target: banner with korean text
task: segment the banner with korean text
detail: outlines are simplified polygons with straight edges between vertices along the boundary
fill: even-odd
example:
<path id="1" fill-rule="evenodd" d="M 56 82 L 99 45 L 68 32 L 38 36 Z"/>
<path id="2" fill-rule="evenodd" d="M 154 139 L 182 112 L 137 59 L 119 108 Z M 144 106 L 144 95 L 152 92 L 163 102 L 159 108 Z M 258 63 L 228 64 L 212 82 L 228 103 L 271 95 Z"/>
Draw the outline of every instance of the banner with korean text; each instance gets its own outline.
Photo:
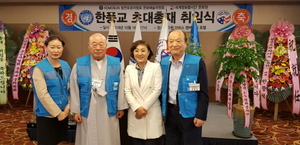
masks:
<path id="1" fill-rule="evenodd" d="M 250 4 L 237 4 L 215 5 L 203 5 L 199 3 L 186 5 L 182 4 L 172 5 L 59 5 L 59 27 L 60 31 L 108 31 L 111 17 L 113 17 L 115 22 L 116 31 L 135 31 L 137 18 L 139 19 L 141 31 L 146 32 L 159 32 L 161 28 L 162 20 L 164 13 L 166 13 L 169 24 L 169 29 L 181 29 L 184 31 L 190 31 L 193 20 L 193 13 L 195 13 L 199 31 L 231 31 L 236 26 L 233 22 L 232 15 L 237 9 L 246 9 L 250 14 L 252 16 L 253 10 L 253 6 Z M 248 24 L 252 27 L 252 17 L 251 18 Z M 239 17 L 241 20 L 245 18 L 242 14 Z"/>

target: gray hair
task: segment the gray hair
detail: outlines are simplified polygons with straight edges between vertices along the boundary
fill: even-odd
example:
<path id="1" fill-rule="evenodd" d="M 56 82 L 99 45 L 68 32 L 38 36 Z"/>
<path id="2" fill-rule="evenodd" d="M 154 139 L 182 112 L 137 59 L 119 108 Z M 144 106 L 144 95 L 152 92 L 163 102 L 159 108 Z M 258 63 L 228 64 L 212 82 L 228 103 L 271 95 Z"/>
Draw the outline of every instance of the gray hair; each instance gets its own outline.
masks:
<path id="1" fill-rule="evenodd" d="M 89 42 L 90 42 L 93 36 L 100 36 L 104 38 L 106 41 L 106 38 L 103 34 L 99 33 L 96 33 L 92 34 L 89 38 Z"/>

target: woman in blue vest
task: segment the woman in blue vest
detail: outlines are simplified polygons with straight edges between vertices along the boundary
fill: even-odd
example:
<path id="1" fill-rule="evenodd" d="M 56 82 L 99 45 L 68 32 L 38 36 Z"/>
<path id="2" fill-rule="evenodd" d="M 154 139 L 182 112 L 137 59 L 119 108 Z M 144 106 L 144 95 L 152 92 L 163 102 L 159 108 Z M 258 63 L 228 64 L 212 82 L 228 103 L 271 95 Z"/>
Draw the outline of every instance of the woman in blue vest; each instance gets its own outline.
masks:
<path id="1" fill-rule="evenodd" d="M 160 138 L 163 133 L 163 122 L 160 104 L 159 98 L 158 98 L 161 93 L 162 75 L 161 69 L 159 64 L 150 62 L 149 60 L 153 55 L 150 46 L 147 42 L 142 40 L 137 40 L 139 41 L 134 42 L 130 50 L 130 56 L 136 60 L 136 64 L 128 65 L 125 72 L 125 93 L 127 101 L 130 107 L 128 111 L 128 135 L 133 138 L 133 145 L 160 145 Z"/>
<path id="2" fill-rule="evenodd" d="M 59 59 L 63 52 L 65 42 L 56 36 L 50 36 L 45 42 L 46 47 L 46 51 L 48 55 L 45 59 L 38 63 L 33 67 L 31 69 L 33 89 L 35 102 L 34 107 L 34 111 L 38 117 L 36 118 L 37 124 L 37 140 L 39 145 L 56 145 L 65 140 L 67 140 L 68 135 L 68 116 L 70 111 L 68 102 L 69 90 L 68 86 L 71 69 L 68 63 L 64 61 Z"/>

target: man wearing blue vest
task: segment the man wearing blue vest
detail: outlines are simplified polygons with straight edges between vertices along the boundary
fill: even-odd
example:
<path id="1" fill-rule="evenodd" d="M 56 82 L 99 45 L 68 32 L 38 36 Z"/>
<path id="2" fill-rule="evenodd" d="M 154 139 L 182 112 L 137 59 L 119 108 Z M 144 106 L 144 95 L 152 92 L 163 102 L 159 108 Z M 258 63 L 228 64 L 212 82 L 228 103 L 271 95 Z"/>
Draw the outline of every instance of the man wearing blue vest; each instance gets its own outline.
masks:
<path id="1" fill-rule="evenodd" d="M 163 58 L 161 62 L 162 74 L 163 74 L 162 95 L 162 113 L 165 119 L 165 126 L 166 136 L 165 141 L 166 145 L 200 145 L 204 143 L 201 138 L 202 134 L 202 126 L 206 120 L 207 116 L 208 102 L 208 85 L 206 67 L 204 61 L 198 56 L 188 54 L 184 53 L 187 46 L 187 35 L 181 30 L 175 29 L 170 32 L 167 40 L 168 48 L 171 54 L 171 56 Z"/>
<path id="2" fill-rule="evenodd" d="M 119 58 L 106 55 L 107 42 L 105 36 L 99 33 L 96 33 L 90 36 L 88 44 L 90 55 L 84 56 L 77 59 L 71 73 L 70 82 L 71 106 L 71 110 L 74 114 L 74 120 L 77 121 L 76 137 L 75 142 L 76 145 L 120 145 L 119 120 L 124 114 L 123 110 L 129 107 L 128 106 L 124 97 L 123 78 L 123 72 L 121 67 Z"/>

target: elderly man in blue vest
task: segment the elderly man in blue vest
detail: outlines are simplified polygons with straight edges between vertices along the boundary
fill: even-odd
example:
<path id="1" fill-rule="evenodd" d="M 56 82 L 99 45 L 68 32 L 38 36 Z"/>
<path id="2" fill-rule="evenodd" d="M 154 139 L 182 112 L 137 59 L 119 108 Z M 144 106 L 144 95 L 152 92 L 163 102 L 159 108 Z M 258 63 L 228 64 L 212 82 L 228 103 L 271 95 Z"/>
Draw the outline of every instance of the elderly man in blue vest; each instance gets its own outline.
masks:
<path id="1" fill-rule="evenodd" d="M 206 67 L 204 61 L 198 56 L 188 54 L 184 53 L 187 46 L 187 35 L 181 30 L 175 29 L 170 32 L 167 40 L 168 48 L 171 54 L 171 56 L 163 58 L 161 62 L 162 74 L 163 74 L 162 97 L 162 113 L 165 118 L 165 125 L 166 137 L 165 141 L 166 145 L 200 145 L 204 143 L 201 138 L 202 132 L 202 126 L 206 120 L 208 107 L 208 85 Z"/>
<path id="2" fill-rule="evenodd" d="M 119 58 L 106 55 L 107 42 L 105 36 L 99 33 L 96 33 L 90 36 L 88 44 L 90 55 L 84 56 L 77 59 L 71 73 L 70 82 L 71 106 L 71 110 L 74 114 L 74 120 L 77 121 L 76 137 L 75 142 L 76 145 L 120 145 L 119 120 L 124 114 L 123 110 L 128 108 L 124 95 L 123 72 L 121 67 Z"/>

